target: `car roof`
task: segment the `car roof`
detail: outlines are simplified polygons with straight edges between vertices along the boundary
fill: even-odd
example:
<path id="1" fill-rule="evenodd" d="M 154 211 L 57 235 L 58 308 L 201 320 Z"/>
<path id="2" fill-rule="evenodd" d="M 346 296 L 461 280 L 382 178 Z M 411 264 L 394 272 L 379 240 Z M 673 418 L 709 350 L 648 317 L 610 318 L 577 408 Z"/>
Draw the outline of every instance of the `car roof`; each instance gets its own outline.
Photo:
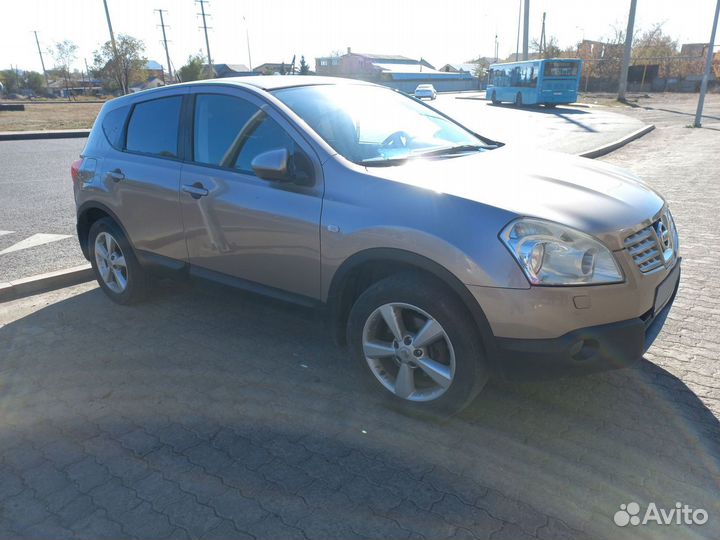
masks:
<path id="1" fill-rule="evenodd" d="M 369 85 L 373 84 L 368 82 L 352 79 L 333 77 L 289 75 L 259 75 L 257 76 L 234 77 L 199 81 L 195 81 L 194 84 L 199 84 L 228 83 L 242 85 L 250 85 L 268 91 L 284 88 L 303 86 L 320 85 L 328 85 L 351 84 Z"/>
<path id="2" fill-rule="evenodd" d="M 365 81 L 336 77 L 285 75 L 259 75 L 255 76 L 245 76 L 199 80 L 158 87 L 129 94 L 110 100 L 114 104 L 119 105 L 128 101 L 133 102 L 138 98 L 142 99 L 150 96 L 161 97 L 163 93 L 174 88 L 189 86 L 197 86 L 228 85 L 267 91 L 271 91 L 286 88 L 321 85 L 351 85 L 380 86 Z"/>

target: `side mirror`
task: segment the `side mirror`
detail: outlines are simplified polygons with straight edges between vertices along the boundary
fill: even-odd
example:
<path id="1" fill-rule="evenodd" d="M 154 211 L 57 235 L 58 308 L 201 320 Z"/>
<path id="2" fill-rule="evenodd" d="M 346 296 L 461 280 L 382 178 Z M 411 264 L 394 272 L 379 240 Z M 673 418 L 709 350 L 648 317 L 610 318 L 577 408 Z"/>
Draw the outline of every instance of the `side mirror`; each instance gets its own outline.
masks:
<path id="1" fill-rule="evenodd" d="M 313 165 L 309 158 L 301 151 L 297 151 L 292 155 L 289 154 L 286 148 L 280 148 L 261 153 L 254 158 L 251 163 L 251 167 L 258 177 L 269 181 L 290 182 L 303 186 L 311 186 L 314 182 L 314 170 Z"/>
<path id="2" fill-rule="evenodd" d="M 281 181 L 292 181 L 288 171 L 289 154 L 286 148 L 280 148 L 261 153 L 254 158 L 251 163 L 251 167 L 258 177 L 268 180 Z"/>

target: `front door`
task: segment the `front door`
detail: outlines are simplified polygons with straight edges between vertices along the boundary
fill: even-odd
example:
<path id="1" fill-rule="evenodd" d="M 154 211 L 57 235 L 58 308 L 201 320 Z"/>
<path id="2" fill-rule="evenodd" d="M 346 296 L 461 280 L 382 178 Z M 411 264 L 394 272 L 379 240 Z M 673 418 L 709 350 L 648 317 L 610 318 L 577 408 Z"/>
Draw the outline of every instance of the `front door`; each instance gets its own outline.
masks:
<path id="1" fill-rule="evenodd" d="M 238 89 L 209 89 L 203 87 L 192 89 L 194 96 L 191 163 L 186 163 L 182 170 L 180 199 L 186 240 L 190 263 L 194 266 L 315 299 L 320 297 L 320 239 L 319 231 L 323 189 L 321 169 L 313 151 L 291 124 L 256 96 Z M 255 175 L 250 164 L 259 153 L 285 148 L 290 155 L 302 151 L 315 166 L 314 184 L 309 186 L 263 180 Z"/>

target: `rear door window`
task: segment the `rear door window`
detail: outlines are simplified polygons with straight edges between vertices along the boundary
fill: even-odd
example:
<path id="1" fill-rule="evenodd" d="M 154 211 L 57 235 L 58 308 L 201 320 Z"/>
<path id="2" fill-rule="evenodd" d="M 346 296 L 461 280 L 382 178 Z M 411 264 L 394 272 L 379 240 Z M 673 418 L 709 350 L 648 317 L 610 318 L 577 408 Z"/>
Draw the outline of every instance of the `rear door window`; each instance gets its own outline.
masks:
<path id="1" fill-rule="evenodd" d="M 178 157 L 178 136 L 182 96 L 173 96 L 139 103 L 134 108 L 128 126 L 126 147 L 128 151 L 173 158 Z"/>

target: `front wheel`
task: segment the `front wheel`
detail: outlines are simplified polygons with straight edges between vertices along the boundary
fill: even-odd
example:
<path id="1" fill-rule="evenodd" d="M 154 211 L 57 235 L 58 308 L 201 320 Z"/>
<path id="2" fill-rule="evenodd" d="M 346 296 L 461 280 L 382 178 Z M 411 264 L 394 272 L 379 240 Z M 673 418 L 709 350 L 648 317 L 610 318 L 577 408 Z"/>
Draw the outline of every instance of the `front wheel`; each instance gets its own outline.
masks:
<path id="1" fill-rule="evenodd" d="M 521 107 L 523 103 L 522 94 L 519 92 L 518 92 L 515 99 L 515 106 L 520 107 Z"/>
<path id="2" fill-rule="evenodd" d="M 496 93 L 494 90 L 491 98 L 492 104 L 497 105 L 501 102 L 497 99 Z"/>
<path id="3" fill-rule="evenodd" d="M 488 372 L 478 332 L 471 322 L 466 308 L 451 291 L 431 280 L 415 274 L 405 274 L 390 277 L 377 282 L 360 295 L 351 310 L 347 328 L 347 340 L 361 377 L 374 393 L 390 405 L 414 413 L 446 416 L 460 411 L 476 397 L 488 379 Z"/>

